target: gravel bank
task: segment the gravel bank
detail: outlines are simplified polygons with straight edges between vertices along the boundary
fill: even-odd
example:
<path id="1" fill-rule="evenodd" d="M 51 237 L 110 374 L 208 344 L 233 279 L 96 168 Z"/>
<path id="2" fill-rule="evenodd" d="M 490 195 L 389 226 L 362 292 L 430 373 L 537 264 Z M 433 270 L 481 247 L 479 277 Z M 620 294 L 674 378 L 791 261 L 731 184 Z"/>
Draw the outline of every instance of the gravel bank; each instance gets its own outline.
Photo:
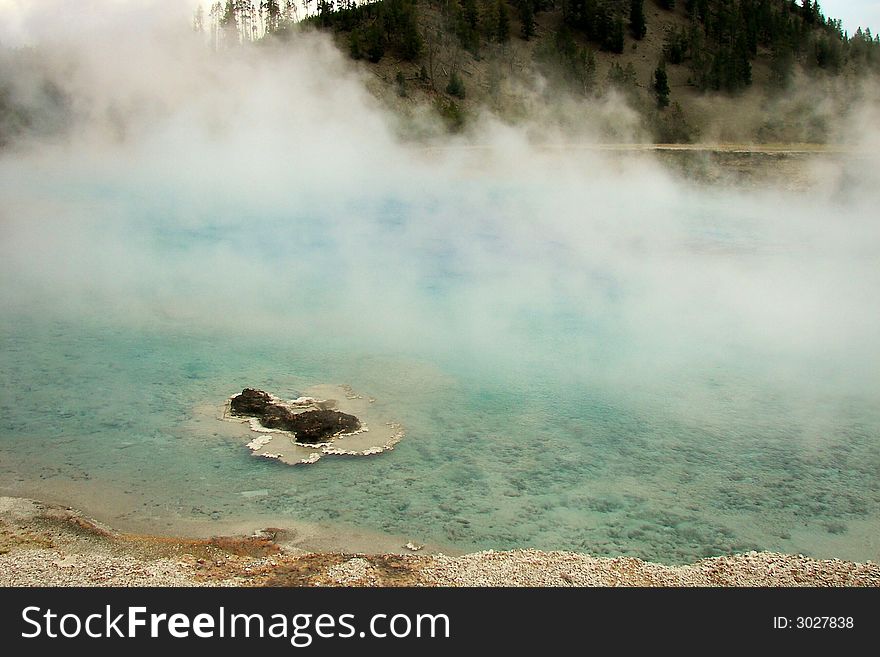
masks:
<path id="1" fill-rule="evenodd" d="M 802 556 L 767 553 L 753 553 L 702 560 L 689 566 L 667 566 L 630 558 L 598 558 L 570 552 L 527 550 L 504 552 L 488 551 L 452 557 L 446 555 L 309 553 L 285 546 L 283 532 L 270 529 L 253 536 L 192 539 L 119 534 L 69 509 L 20 498 L 0 497 L 0 586 L 490 586 L 880 586 L 880 565 L 870 562 L 861 564 L 839 560 L 817 560 Z"/>

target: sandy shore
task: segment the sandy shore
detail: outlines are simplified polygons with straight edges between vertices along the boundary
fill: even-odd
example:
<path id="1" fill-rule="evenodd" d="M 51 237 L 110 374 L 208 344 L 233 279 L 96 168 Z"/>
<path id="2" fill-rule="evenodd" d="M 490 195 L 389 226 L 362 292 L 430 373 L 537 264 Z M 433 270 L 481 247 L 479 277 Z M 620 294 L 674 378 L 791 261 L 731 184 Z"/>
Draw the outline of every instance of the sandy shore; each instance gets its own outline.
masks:
<path id="1" fill-rule="evenodd" d="M 598 558 L 576 553 L 523 550 L 504 552 L 489 551 L 457 556 L 412 553 L 392 554 L 350 554 L 338 552 L 307 552 L 286 543 L 283 530 L 267 529 L 251 536 L 201 539 L 174 538 L 118 533 L 68 508 L 21 498 L 0 497 L 0 585 L 5 586 L 847 586 L 880 586 L 880 565 L 869 562 L 861 564 L 839 560 L 816 560 L 807 557 L 769 553 L 754 553 L 709 559 L 685 566 L 667 566 L 630 558 Z"/>

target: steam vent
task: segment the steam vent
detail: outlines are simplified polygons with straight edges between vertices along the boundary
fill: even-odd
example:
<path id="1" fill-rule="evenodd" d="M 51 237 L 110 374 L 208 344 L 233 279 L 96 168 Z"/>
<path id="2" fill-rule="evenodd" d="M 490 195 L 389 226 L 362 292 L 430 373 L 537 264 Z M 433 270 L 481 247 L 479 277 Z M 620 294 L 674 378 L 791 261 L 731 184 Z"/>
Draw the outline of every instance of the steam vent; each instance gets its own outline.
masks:
<path id="1" fill-rule="evenodd" d="M 230 421 L 248 422 L 252 432 L 259 434 L 246 444 L 255 456 L 273 459 L 289 464 L 311 464 L 325 456 L 368 456 L 390 450 L 404 435 L 400 424 L 383 419 L 373 408 L 374 400 L 358 394 L 348 386 L 321 385 L 309 389 L 310 394 L 286 401 L 260 389 L 246 388 L 228 400 L 223 418 Z"/>

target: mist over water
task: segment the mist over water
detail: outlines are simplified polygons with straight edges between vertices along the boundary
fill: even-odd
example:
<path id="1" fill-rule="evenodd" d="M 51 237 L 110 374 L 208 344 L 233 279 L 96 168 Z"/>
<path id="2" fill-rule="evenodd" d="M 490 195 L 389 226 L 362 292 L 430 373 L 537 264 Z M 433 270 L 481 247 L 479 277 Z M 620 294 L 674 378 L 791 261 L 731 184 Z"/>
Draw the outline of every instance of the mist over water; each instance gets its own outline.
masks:
<path id="1" fill-rule="evenodd" d="M 33 21 L 40 70 L 69 97 L 74 129 L 17 143 L 0 154 L 0 492 L 65 499 L 115 524 L 171 532 L 194 520 L 277 520 L 346 523 L 460 549 L 540 547 L 678 561 L 754 548 L 863 559 L 880 557 L 880 230 L 877 223 L 876 135 L 866 131 L 876 110 L 867 106 L 851 137 L 863 150 L 825 163 L 815 185 L 798 191 L 697 184 L 645 156 L 604 154 L 590 148 L 543 148 L 528 141 L 537 128 L 557 144 L 567 139 L 548 125 L 511 128 L 486 118 L 472 135 L 425 148 L 397 142 L 393 125 L 331 45 L 318 35 L 301 35 L 290 43 L 213 53 L 187 31 L 185 17 L 162 19 L 139 4 L 117 7 L 72 33 L 51 19 Z M 320 382 L 351 384 L 407 428 L 407 437 L 392 452 L 370 459 L 328 460 L 295 469 L 253 458 L 209 416 L 226 397 L 250 385 L 287 397 Z M 32 79 L 6 67 L 18 95 L 34 99 Z"/>

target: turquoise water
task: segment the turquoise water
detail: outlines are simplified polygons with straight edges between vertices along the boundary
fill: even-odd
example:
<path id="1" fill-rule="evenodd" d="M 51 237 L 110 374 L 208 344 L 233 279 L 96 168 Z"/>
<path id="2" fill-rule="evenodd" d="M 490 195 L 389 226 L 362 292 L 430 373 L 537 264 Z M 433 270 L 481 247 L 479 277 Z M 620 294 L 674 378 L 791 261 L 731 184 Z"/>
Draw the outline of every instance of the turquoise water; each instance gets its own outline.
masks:
<path id="1" fill-rule="evenodd" d="M 826 200 L 703 191 L 661 179 L 643 194 L 604 198 L 612 179 L 584 187 L 563 176 L 553 181 L 456 180 L 455 192 L 425 176 L 420 192 L 386 190 L 361 196 L 354 188 L 323 200 L 305 193 L 261 207 L 250 194 L 205 201 L 211 189 L 179 187 L 170 178 L 36 181 L 6 165 L 0 326 L 0 492 L 42 491 L 98 513 L 105 494 L 107 520 L 170 533 L 190 519 L 246 520 L 257 515 L 292 521 L 341 523 L 461 549 L 535 547 L 678 562 L 757 548 L 862 559 L 880 558 L 880 419 L 876 304 L 878 293 L 876 229 L 864 222 L 867 204 L 837 205 L 838 223 L 828 222 Z M 312 466 L 290 467 L 250 457 L 247 449 L 193 418 L 248 385 L 288 397 L 323 382 L 350 384 L 406 427 L 407 436 L 392 452 L 365 459 L 325 459 Z M 262 489 L 269 495 L 253 498 L 240 493 Z"/>

